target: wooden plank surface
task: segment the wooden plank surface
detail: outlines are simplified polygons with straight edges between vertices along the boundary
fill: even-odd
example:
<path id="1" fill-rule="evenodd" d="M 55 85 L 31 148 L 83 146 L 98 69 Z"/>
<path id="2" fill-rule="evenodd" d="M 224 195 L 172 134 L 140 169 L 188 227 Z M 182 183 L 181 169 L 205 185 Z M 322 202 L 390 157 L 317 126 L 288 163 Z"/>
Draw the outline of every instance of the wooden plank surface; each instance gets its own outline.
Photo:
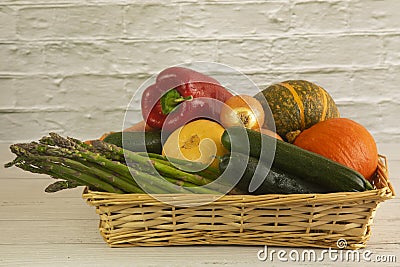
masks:
<path id="1" fill-rule="evenodd" d="M 98 218 L 93 207 L 88 206 L 81 197 L 81 188 L 52 194 L 47 194 L 42 191 L 52 180 L 48 176 L 31 174 L 15 168 L 5 170 L 2 165 L 14 157 L 8 150 L 8 145 L 0 144 L 0 226 L 2 230 L 0 237 L 0 266 L 205 266 L 320 266 L 321 262 L 306 261 L 300 262 L 281 262 L 276 258 L 272 261 L 260 261 L 257 257 L 257 253 L 263 246 L 209 246 L 153 247 L 109 248 L 103 240 L 98 231 Z M 395 199 L 383 203 L 378 209 L 372 229 L 372 236 L 366 249 L 360 251 L 370 250 L 373 256 L 396 256 L 397 262 L 393 263 L 362 262 L 362 266 L 399 266 L 400 258 L 400 199 Z M 388 157 L 390 176 L 395 188 L 399 188 L 400 164 L 399 145 L 385 145 L 379 150 Z M 326 257 L 322 263 L 327 266 L 333 266 L 339 263 Z M 269 250 L 283 250 L 288 253 L 295 248 L 288 248 L 270 247 Z M 357 266 L 360 262 L 346 262 L 344 266 Z M 323 250 L 315 250 L 318 256 Z M 305 249 L 296 249 L 300 254 Z"/>

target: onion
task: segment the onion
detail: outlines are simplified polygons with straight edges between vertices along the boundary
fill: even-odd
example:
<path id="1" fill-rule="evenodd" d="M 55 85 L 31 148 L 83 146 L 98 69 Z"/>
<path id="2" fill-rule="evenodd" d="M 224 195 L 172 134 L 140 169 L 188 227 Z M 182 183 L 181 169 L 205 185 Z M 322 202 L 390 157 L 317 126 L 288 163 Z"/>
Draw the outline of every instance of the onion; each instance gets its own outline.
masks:
<path id="1" fill-rule="evenodd" d="M 249 129 L 259 129 L 263 125 L 265 116 L 263 108 L 260 102 L 256 99 L 251 96 L 247 95 L 236 95 L 231 97 L 226 101 L 221 110 L 220 116 L 221 124 L 225 127 L 239 126 L 243 126 Z"/>

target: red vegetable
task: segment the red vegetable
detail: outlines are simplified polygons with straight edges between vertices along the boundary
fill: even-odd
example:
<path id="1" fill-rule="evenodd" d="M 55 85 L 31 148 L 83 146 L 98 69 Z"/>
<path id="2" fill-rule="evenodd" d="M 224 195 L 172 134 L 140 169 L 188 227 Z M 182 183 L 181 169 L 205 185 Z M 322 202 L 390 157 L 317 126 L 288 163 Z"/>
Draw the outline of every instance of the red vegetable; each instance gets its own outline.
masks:
<path id="1" fill-rule="evenodd" d="M 156 83 L 148 87 L 143 93 L 141 104 L 143 118 L 150 127 L 158 129 L 162 128 L 167 131 L 173 131 L 191 120 L 202 117 L 217 120 L 219 119 L 219 115 L 222 105 L 232 94 L 221 85 L 215 79 L 193 70 L 181 67 L 172 67 L 164 70 L 157 76 Z"/>

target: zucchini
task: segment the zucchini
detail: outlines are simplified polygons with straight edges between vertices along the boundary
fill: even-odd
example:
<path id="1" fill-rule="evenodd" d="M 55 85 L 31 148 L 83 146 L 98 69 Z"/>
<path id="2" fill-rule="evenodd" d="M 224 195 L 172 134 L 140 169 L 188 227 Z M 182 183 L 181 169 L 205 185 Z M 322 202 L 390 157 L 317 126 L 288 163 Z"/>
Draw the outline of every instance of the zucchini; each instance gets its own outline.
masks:
<path id="1" fill-rule="evenodd" d="M 241 178 L 235 186 L 235 188 L 245 193 L 258 195 L 263 194 L 292 194 L 315 193 L 325 193 L 329 192 L 329 188 L 324 188 L 304 180 L 294 175 L 282 171 L 273 167 L 270 168 L 255 158 L 239 153 L 232 153 L 224 155 L 220 160 L 219 167 L 221 172 L 229 172 L 223 175 L 233 175 L 241 172 L 238 166 L 240 166 L 243 162 L 247 162 L 246 168 Z M 260 186 L 253 191 L 249 189 L 252 179 L 261 179 L 262 181 Z"/>
<path id="2" fill-rule="evenodd" d="M 291 174 L 325 188 L 330 188 L 330 192 L 346 192 L 363 191 L 373 189 L 372 185 L 359 173 L 341 164 L 335 162 L 329 159 L 291 144 L 278 140 L 274 138 L 246 128 L 248 140 L 244 140 L 242 127 L 231 127 L 224 132 L 221 138 L 222 143 L 227 149 L 243 153 L 249 152 L 250 156 L 260 159 L 260 156 L 263 150 L 268 150 L 275 149 L 275 154 L 272 166 L 275 168 Z"/>
<path id="3" fill-rule="evenodd" d="M 157 131 L 158 132 L 118 132 L 112 133 L 106 137 L 103 141 L 108 143 L 113 144 L 119 147 L 123 147 L 125 149 L 136 152 L 145 152 L 152 153 L 161 154 L 162 151 L 161 132 Z"/>

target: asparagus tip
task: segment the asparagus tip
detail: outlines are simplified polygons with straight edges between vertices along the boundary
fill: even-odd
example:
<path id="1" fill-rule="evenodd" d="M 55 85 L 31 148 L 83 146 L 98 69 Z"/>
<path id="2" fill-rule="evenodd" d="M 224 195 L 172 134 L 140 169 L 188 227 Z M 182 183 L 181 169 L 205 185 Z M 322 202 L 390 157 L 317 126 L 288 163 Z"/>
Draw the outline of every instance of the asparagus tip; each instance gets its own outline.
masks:
<path id="1" fill-rule="evenodd" d="M 52 193 L 60 191 L 66 189 L 77 188 L 75 187 L 80 186 L 80 184 L 76 182 L 71 181 L 67 181 L 61 180 L 63 181 L 57 181 L 49 185 L 45 188 L 45 192 L 48 193 Z"/>
<path id="2" fill-rule="evenodd" d="M 15 165 L 16 164 L 15 160 L 12 161 L 4 164 L 4 168 L 9 168 Z"/>

